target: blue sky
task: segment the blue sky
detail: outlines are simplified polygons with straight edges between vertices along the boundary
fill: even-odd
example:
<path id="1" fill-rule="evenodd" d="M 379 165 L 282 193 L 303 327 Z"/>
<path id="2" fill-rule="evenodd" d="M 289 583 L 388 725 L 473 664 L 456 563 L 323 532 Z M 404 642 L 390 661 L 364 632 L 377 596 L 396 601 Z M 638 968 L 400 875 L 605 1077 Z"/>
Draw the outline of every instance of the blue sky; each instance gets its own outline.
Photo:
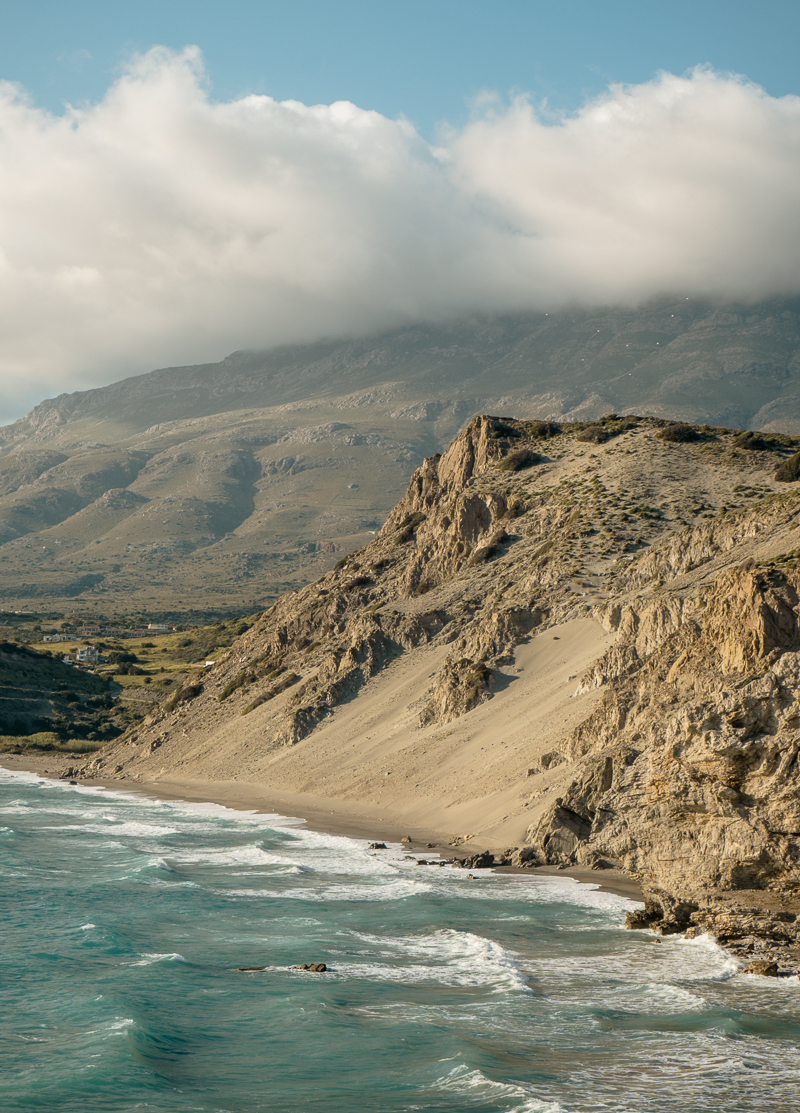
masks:
<path id="1" fill-rule="evenodd" d="M 3 0 L 0 45 L 0 77 L 24 84 L 36 104 L 59 112 L 63 104 L 99 100 L 130 55 L 158 44 L 177 50 L 194 43 L 202 49 L 214 99 L 230 100 L 251 92 L 313 104 L 345 99 L 388 116 L 406 115 L 428 139 L 435 137 L 438 123 L 463 124 L 475 97 L 490 89 L 504 97 L 518 90 L 548 101 L 555 111 L 573 110 L 613 82 L 644 83 L 662 69 L 679 74 L 700 63 L 747 76 L 775 97 L 799 91 L 800 2 L 796 0 L 520 0 L 370 0 L 293 0 L 289 3 L 266 0 L 25 0 Z"/>
<path id="2" fill-rule="evenodd" d="M 579 304 L 640 304 L 662 295 L 752 300 L 800 293 L 800 105 L 797 48 L 800 37 L 800 0 L 553 0 L 424 0 L 351 2 L 217 0 L 0 0 L 0 222 L 0 425 L 46 397 L 166 366 L 216 361 L 234 350 L 364 333 L 416 321 Z"/>

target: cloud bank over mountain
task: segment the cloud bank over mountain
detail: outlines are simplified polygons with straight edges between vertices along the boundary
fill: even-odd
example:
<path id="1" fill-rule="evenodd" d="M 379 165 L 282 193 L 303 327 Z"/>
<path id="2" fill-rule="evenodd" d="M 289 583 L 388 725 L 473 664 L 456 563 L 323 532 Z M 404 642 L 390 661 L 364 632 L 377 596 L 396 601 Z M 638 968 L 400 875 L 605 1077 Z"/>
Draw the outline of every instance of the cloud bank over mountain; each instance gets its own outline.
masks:
<path id="1" fill-rule="evenodd" d="M 800 293 L 800 97 L 773 98 L 745 80 L 700 69 L 683 78 L 665 74 L 642 86 L 614 87 L 574 115 L 552 121 L 523 98 L 504 106 L 488 100 L 468 126 L 431 148 L 409 124 L 345 102 L 312 106 L 255 95 L 220 104 L 210 98 L 197 49 L 176 55 L 159 48 L 136 60 L 99 103 L 54 116 L 27 102 L 23 89 L 0 85 L 0 376 L 7 419 L 41 396 L 171 364 L 214 360 L 237 348 L 338 336 L 477 310 L 555 309 L 570 303 L 637 304 L 660 294 L 745 299 Z"/>

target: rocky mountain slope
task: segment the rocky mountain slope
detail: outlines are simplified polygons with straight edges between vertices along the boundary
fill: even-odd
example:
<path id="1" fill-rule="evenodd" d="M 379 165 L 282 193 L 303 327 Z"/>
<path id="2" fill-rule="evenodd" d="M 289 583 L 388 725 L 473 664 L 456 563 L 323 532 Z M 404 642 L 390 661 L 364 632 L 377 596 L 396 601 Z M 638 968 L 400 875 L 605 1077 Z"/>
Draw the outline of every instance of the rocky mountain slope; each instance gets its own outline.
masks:
<path id="1" fill-rule="evenodd" d="M 23 419 L 0 431 L 0 592 L 5 608 L 76 612 L 79 616 L 159 614 L 181 622 L 250 611 L 328 571 L 342 554 L 361 547 L 379 529 L 423 458 L 444 449 L 474 412 L 498 412 L 568 421 L 589 419 L 616 409 L 781 432 L 800 431 L 800 301 L 782 300 L 751 306 L 720 306 L 680 299 L 638 309 L 571 310 L 549 315 L 529 314 L 405 328 L 371 338 L 232 355 L 218 364 L 160 370 L 106 387 L 46 400 Z"/>
<path id="2" fill-rule="evenodd" d="M 255 794 L 264 805 L 306 815 L 309 808 L 492 850 L 519 863 L 622 868 L 640 881 L 648 903 L 638 920 L 663 932 L 707 930 L 748 954 L 777 954 L 786 968 L 800 955 L 800 500 L 800 441 L 646 418 L 611 416 L 580 425 L 477 417 L 443 454 L 426 459 L 376 538 L 309 586 L 280 598 L 233 646 L 214 669 L 198 675 L 147 721 L 83 766 L 83 775 L 135 783 Z"/>

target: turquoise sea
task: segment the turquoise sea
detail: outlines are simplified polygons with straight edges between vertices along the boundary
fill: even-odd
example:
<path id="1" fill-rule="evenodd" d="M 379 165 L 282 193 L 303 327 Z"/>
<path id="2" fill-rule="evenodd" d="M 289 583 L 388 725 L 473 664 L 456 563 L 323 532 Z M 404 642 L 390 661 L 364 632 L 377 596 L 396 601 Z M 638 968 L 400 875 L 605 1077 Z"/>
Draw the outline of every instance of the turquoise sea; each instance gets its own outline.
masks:
<path id="1" fill-rule="evenodd" d="M 0 771 L 0 860 L 2 871 L 0 1110 L 70 1113 L 243 1113 L 453 1111 L 569 1111 L 787 1112 L 800 1106 L 800 981 L 738 976 L 735 963 L 714 944 L 622 930 L 627 901 L 560 877 L 514 877 L 414 865 L 397 846 L 371 853 L 363 841 L 309 832 L 300 821 L 57 783 Z M 326 962 L 331 972 L 316 975 L 291 968 L 302 962 Z M 258 973 L 240 973 L 239 966 L 264 966 Z"/>

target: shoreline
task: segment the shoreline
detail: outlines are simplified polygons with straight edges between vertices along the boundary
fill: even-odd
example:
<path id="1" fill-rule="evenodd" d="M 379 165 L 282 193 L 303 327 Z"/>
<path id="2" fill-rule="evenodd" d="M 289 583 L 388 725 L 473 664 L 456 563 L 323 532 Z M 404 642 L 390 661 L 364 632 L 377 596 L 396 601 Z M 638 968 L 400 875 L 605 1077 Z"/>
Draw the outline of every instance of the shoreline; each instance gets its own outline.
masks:
<path id="1" fill-rule="evenodd" d="M 155 799 L 214 804 L 234 810 L 301 820 L 309 830 L 323 834 L 375 841 L 399 843 L 407 836 L 412 840 L 406 845 L 410 853 L 423 858 L 426 851 L 443 858 L 470 855 L 494 848 L 472 840 L 454 846 L 439 832 L 398 826 L 389 820 L 358 812 L 356 803 L 346 809 L 324 806 L 340 802 L 296 794 L 270 793 L 256 782 L 210 782 L 183 780 L 140 781 L 122 778 L 89 778 L 77 776 L 79 786 L 134 793 Z M 506 866 L 489 867 L 493 872 L 518 881 L 542 876 L 567 877 L 579 883 L 642 904 L 644 898 L 637 882 L 621 871 L 615 870 L 594 871 L 577 867 L 560 868 L 553 866 L 522 867 Z M 10 772 L 29 772 L 46 779 L 67 783 L 63 773 L 76 762 L 59 755 L 17 755 L 8 753 L 0 755 L 0 768 Z M 61 773 L 48 768 L 55 764 L 64 764 Z"/>

